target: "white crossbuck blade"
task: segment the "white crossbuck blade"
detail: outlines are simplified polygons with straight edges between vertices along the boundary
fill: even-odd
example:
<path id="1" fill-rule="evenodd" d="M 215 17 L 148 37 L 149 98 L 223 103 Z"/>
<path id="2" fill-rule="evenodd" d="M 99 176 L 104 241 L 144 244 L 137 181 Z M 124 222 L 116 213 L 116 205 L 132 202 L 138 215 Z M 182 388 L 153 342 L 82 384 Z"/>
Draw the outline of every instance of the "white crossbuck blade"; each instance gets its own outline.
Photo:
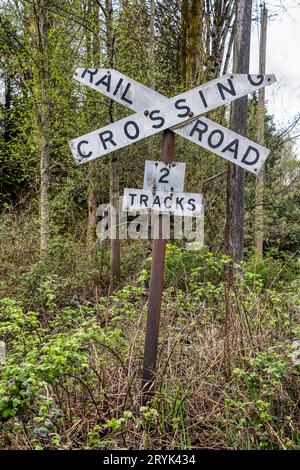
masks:
<path id="1" fill-rule="evenodd" d="M 76 69 L 75 78 L 79 81 L 102 93 L 106 96 L 138 112 L 114 123 L 75 139 L 69 142 L 73 156 L 77 164 L 89 161 L 152 135 L 165 129 L 180 126 L 173 129 L 176 133 L 199 145 L 248 170 L 257 173 L 269 154 L 269 150 L 230 130 L 203 117 L 194 118 L 208 111 L 275 82 L 275 75 L 227 75 L 219 78 L 169 99 L 149 88 L 112 69 Z"/>

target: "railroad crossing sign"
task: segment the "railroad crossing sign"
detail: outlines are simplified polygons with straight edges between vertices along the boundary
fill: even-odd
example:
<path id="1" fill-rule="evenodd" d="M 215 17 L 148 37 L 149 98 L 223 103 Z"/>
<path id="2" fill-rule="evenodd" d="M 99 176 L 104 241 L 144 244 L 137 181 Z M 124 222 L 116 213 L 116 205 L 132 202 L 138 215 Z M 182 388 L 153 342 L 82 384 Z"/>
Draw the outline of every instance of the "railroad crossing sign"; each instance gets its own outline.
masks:
<path id="1" fill-rule="evenodd" d="M 122 210 L 126 212 L 132 212 L 149 213 L 150 211 L 155 214 L 171 213 L 176 216 L 193 217 L 201 217 L 202 213 L 202 194 L 186 193 L 182 193 L 183 189 L 185 168 L 185 164 L 172 162 L 162 162 L 146 161 L 145 168 L 144 189 L 133 189 L 125 188 L 124 193 Z"/>
<path id="2" fill-rule="evenodd" d="M 144 189 L 140 190 L 125 188 L 125 210 L 137 209 L 157 211 L 156 229 L 161 232 L 165 212 L 195 215 L 202 202 L 202 195 L 183 193 L 184 167 L 172 167 L 174 148 L 174 135 L 172 131 L 234 163 L 254 173 L 258 172 L 268 155 L 269 150 L 226 128 L 203 117 L 202 114 L 275 82 L 275 75 L 226 75 L 169 99 L 149 88 L 112 69 L 78 69 L 74 72 L 76 79 L 116 101 L 127 106 L 137 113 L 70 141 L 69 144 L 76 163 L 80 164 L 94 159 L 160 132 L 164 130 L 161 151 L 161 160 L 155 168 L 152 163 L 146 163 Z M 149 286 L 148 312 L 144 352 L 143 375 L 143 396 L 146 397 L 155 377 L 164 271 L 166 240 L 159 237 L 153 241 L 151 274 Z"/>
<path id="3" fill-rule="evenodd" d="M 170 99 L 115 70 L 78 68 L 73 78 L 137 112 L 130 116 L 102 128 L 70 141 L 69 144 L 76 163 L 81 164 L 99 157 L 162 131 L 172 127 L 175 133 L 254 173 L 259 171 L 269 153 L 268 149 L 206 118 L 201 115 L 217 107 L 231 102 L 238 98 L 275 82 L 275 75 L 225 75 Z"/>

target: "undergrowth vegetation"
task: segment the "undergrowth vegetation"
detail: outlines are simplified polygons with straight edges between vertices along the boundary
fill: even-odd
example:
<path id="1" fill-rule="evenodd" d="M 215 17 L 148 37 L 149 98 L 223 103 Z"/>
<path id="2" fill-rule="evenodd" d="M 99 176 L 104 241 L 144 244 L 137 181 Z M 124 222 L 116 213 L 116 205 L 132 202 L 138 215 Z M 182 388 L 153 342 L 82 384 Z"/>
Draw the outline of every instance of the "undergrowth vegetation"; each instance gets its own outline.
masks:
<path id="1" fill-rule="evenodd" d="M 15 236 L 14 259 L 8 243 L 2 246 L 0 321 L 0 340 L 5 343 L 6 357 L 0 365 L 0 447 L 6 449 L 153 449 L 157 448 L 176 449 L 204 448 L 221 449 L 297 449 L 300 445 L 299 368 L 300 354 L 299 301 L 297 297 L 297 259 L 291 258 L 281 259 L 273 252 L 258 264 L 254 253 L 249 253 L 242 267 L 243 274 L 237 281 L 232 300 L 233 306 L 231 353 L 232 374 L 230 380 L 225 380 L 223 350 L 224 328 L 224 271 L 229 259 L 206 249 L 187 251 L 176 245 L 168 244 L 159 351 L 159 360 L 155 392 L 148 407 L 141 405 L 141 374 L 150 264 L 147 249 L 136 242 L 122 248 L 129 261 L 122 286 L 108 299 L 106 295 L 108 260 L 102 248 L 98 246 L 98 267 L 90 261 L 83 244 L 56 239 L 46 257 L 38 258 L 29 243 L 26 247 L 26 229 Z"/>
<path id="2" fill-rule="evenodd" d="M 249 77 L 231 75 L 248 65 L 250 30 L 259 32 L 259 21 L 269 18 L 270 28 L 296 24 L 300 2 L 258 2 L 232 0 L 71 0 L 0 0 L 0 450 L 106 449 L 300 449 L 300 346 L 299 301 L 300 206 L 299 113 L 293 115 L 298 95 L 294 70 L 286 83 L 279 59 L 287 55 L 284 41 L 268 42 L 267 66 L 274 64 L 278 84 L 271 75 L 262 80 L 257 47 L 251 48 L 251 63 L 256 64 Z M 150 401 L 143 399 L 141 389 L 152 246 L 150 232 L 158 234 L 154 214 L 171 198 L 176 206 L 175 214 L 191 215 L 194 211 L 184 209 L 183 190 L 191 210 L 195 193 L 201 197 L 204 211 L 183 221 L 163 217 L 168 238 L 156 374 Z M 119 199 L 128 187 L 132 207 L 137 207 L 132 188 L 164 189 L 170 190 L 165 198 L 140 198 L 140 204 L 147 207 L 148 225 Z M 144 171 L 146 161 L 156 162 L 161 157 L 169 167 L 170 179 L 163 172 L 154 185 L 153 172 Z M 171 138 L 173 131 L 163 132 L 172 114 L 186 130 Z M 266 106 L 262 106 L 262 85 L 271 85 Z M 288 97 L 293 106 L 281 109 L 282 96 Z M 171 177 L 171 160 L 182 164 Z M 224 253 L 244 262 L 236 267 Z M 151 347 L 156 350 L 156 335 L 149 334 Z M 212 121 L 204 123 L 200 110 Z M 203 249 L 182 249 L 199 246 L 203 237 Z M 144 367 L 151 375 L 154 363 Z"/>

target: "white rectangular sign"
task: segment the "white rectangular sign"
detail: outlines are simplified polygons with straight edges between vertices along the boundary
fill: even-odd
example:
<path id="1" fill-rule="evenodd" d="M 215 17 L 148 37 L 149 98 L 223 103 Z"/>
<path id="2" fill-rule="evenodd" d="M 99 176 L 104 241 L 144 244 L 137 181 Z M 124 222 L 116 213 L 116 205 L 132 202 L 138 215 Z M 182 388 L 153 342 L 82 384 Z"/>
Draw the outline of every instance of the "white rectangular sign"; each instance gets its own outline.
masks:
<path id="1" fill-rule="evenodd" d="M 201 217 L 202 213 L 202 194 L 161 191 L 154 192 L 150 190 L 124 188 L 123 207 L 123 212 L 142 213 L 150 213 L 150 211 L 156 213 L 171 213 L 177 216 Z"/>
<path id="2" fill-rule="evenodd" d="M 74 159 L 78 164 L 89 161 L 157 133 L 165 129 L 183 124 L 195 117 L 224 104 L 228 103 L 244 95 L 257 90 L 276 81 L 274 75 L 226 75 L 168 100 L 161 104 L 148 106 L 146 110 L 137 113 L 97 130 L 75 139 L 69 142 Z M 129 84 L 122 92 L 120 99 L 132 105 L 136 97 Z M 90 82 L 96 86 L 100 86 L 99 82 L 109 90 L 111 86 L 109 75 L 94 82 L 94 75 L 90 73 Z M 114 89 L 113 94 L 121 93 L 122 83 Z"/>
<path id="3" fill-rule="evenodd" d="M 143 188 L 144 189 L 163 191 L 183 192 L 184 188 L 185 167 L 185 163 L 172 162 L 152 161 L 146 160 L 145 163 L 144 181 Z"/>

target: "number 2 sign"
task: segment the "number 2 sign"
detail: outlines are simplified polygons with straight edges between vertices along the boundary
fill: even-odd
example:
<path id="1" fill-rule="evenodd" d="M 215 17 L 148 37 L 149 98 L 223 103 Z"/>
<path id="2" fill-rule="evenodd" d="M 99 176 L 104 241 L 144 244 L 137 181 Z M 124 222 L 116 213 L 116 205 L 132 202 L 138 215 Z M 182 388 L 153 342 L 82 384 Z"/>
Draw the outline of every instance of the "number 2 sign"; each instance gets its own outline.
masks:
<path id="1" fill-rule="evenodd" d="M 184 185 L 185 171 L 185 163 L 172 162 L 152 161 L 147 160 L 145 164 L 144 183 L 143 188 L 147 190 L 152 190 L 172 192 L 183 192 Z"/>

